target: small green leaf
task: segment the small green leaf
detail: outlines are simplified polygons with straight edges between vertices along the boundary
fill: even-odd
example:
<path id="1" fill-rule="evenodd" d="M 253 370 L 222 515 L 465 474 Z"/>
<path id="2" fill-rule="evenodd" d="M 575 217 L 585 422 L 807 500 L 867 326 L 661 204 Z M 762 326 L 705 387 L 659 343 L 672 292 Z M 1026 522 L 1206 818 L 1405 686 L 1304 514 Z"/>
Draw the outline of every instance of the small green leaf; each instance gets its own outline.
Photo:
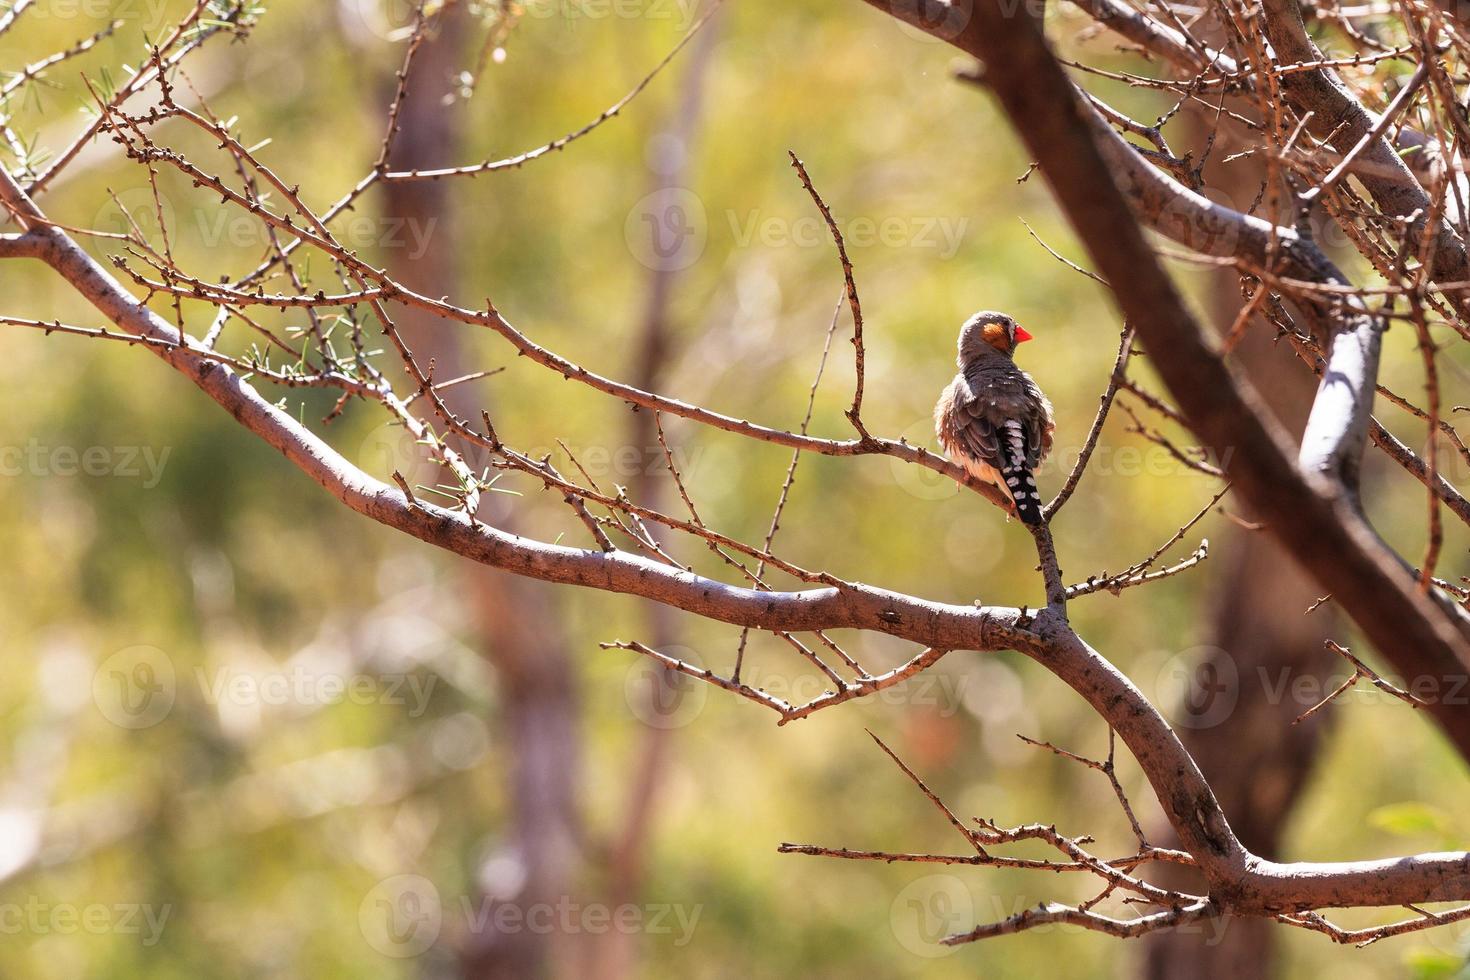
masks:
<path id="1" fill-rule="evenodd" d="M 1442 835 L 1449 833 L 1452 827 L 1451 819 L 1444 811 L 1423 803 L 1413 801 L 1381 806 L 1368 814 L 1368 823 L 1377 829 L 1402 836 L 1412 836 L 1429 834 Z"/>
<path id="2" fill-rule="evenodd" d="M 1448 980 L 1457 976 L 1465 965 L 1464 958 L 1438 949 L 1421 947 L 1407 951 L 1404 956 L 1404 962 L 1408 970 L 1407 975 L 1415 980 Z"/>

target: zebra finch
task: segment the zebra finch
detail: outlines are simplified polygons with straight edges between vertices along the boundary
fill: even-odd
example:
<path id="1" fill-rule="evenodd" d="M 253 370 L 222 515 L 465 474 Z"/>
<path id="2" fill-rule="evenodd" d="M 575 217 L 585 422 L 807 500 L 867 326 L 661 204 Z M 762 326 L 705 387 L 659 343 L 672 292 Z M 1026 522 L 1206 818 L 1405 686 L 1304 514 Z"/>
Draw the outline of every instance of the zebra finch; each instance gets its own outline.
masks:
<path id="1" fill-rule="evenodd" d="M 941 395 L 935 409 L 936 434 L 947 456 L 976 478 L 999 487 L 1009 496 L 1022 523 L 1032 526 L 1042 524 L 1041 500 L 1033 474 L 1051 448 L 1054 425 L 1052 406 L 1035 381 L 1013 362 L 1015 346 L 1033 337 L 1012 318 L 999 312 L 983 311 L 972 316 L 961 328 L 958 341 L 957 374 Z"/>

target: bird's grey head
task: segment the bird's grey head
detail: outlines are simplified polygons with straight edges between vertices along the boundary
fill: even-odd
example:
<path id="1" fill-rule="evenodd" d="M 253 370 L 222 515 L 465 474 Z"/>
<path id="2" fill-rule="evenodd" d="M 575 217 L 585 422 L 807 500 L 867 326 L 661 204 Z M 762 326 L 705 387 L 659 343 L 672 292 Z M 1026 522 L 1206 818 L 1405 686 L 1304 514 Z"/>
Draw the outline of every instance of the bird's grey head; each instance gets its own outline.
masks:
<path id="1" fill-rule="evenodd" d="M 995 311 L 982 311 L 973 315 L 963 326 L 959 334 L 957 363 L 962 368 L 983 358 L 999 356 L 1011 358 L 1017 344 L 1033 338 L 1011 316 Z"/>

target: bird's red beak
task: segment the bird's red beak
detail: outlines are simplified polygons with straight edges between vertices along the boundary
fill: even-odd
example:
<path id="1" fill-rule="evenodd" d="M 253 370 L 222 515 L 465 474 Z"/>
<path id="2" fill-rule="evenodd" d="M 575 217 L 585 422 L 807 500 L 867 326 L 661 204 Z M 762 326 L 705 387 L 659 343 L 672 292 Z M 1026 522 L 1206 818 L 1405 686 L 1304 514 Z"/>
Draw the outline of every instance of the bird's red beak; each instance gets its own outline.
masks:
<path id="1" fill-rule="evenodd" d="M 1022 327 L 1017 324 L 1015 336 L 1017 344 L 1034 339 L 1032 334 L 1031 334 Z"/>

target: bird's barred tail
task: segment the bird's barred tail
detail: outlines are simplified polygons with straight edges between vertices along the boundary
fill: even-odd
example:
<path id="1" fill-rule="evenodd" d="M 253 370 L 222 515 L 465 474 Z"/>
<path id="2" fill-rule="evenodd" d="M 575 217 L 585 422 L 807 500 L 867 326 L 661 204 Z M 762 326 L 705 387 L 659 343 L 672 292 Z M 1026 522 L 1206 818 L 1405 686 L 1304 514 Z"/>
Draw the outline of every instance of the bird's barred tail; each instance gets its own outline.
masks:
<path id="1" fill-rule="evenodd" d="M 1005 468 L 1001 472 L 1016 506 L 1017 514 L 1022 522 L 1029 525 L 1038 525 L 1042 524 L 1041 502 L 1035 481 L 1031 472 L 1023 467 Z"/>
<path id="2" fill-rule="evenodd" d="M 1034 526 L 1042 524 L 1041 500 L 1034 476 L 1026 462 L 1025 436 L 1023 426 L 1014 419 L 1005 424 L 1007 443 L 1002 449 L 1003 461 L 1000 473 L 1010 494 L 1015 502 L 1017 514 L 1023 523 Z"/>

